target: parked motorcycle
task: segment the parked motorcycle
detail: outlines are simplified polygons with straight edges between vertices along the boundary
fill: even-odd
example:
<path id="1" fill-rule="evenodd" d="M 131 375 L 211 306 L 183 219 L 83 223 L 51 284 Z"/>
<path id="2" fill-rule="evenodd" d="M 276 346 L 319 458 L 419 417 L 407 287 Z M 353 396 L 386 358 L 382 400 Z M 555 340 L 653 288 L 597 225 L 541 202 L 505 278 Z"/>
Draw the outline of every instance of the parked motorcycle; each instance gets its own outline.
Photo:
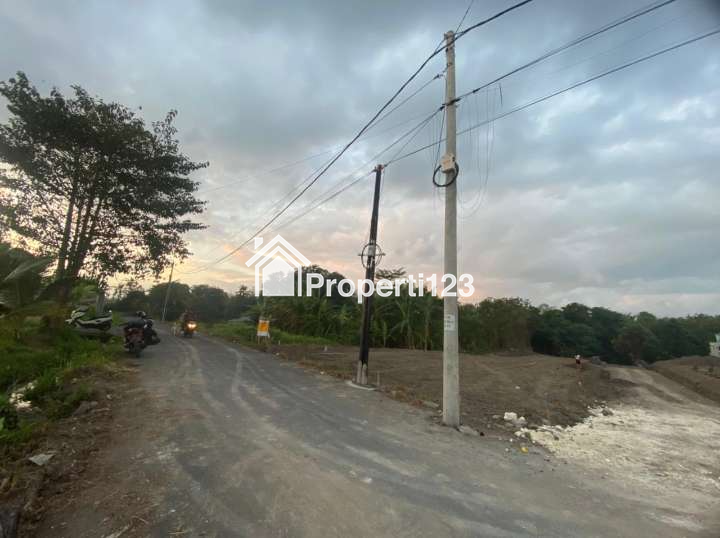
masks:
<path id="1" fill-rule="evenodd" d="M 84 317 L 88 311 L 88 306 L 83 306 L 75 309 L 70 313 L 70 318 L 66 320 L 67 324 L 74 327 L 86 329 L 93 329 L 103 331 L 111 329 L 113 316 L 111 311 L 106 312 L 98 316 L 84 319 Z"/>
<path id="2" fill-rule="evenodd" d="M 137 357 L 139 357 L 142 349 L 150 345 L 154 345 L 160 342 L 157 332 L 153 329 L 153 320 L 147 317 L 146 313 L 139 310 L 136 314 L 137 318 L 128 322 L 124 325 L 125 349 Z"/>
<path id="3" fill-rule="evenodd" d="M 125 344 L 125 349 L 139 359 L 142 350 L 145 346 L 143 331 L 143 327 L 133 326 L 127 326 L 124 328 Z"/>
<path id="4" fill-rule="evenodd" d="M 197 323 L 192 320 L 188 320 L 183 323 L 181 331 L 183 336 L 188 338 L 192 338 L 197 328 Z"/>

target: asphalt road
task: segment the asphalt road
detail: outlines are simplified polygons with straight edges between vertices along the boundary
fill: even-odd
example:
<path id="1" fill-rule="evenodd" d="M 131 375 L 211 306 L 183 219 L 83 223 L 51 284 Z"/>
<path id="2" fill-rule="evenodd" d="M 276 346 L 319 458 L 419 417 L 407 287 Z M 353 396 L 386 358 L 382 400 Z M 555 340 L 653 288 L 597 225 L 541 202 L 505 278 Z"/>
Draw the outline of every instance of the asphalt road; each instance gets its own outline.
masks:
<path id="1" fill-rule="evenodd" d="M 432 422 L 430 412 L 390 400 L 379 393 L 357 390 L 317 372 L 308 371 L 269 355 L 204 337 L 184 339 L 165 334 L 161 344 L 146 350 L 139 363 L 143 388 L 153 400 L 142 442 L 135 441 L 133 463 L 149 477 L 156 491 L 157 518 L 145 532 L 162 537 L 181 529 L 182 536 L 253 537 L 391 536 L 395 537 L 490 536 L 564 537 L 679 536 L 678 530 L 662 525 L 654 508 L 640 499 L 619 498 L 602 480 L 547 457 L 536 448 L 523 455 L 516 444 L 466 435 Z"/>

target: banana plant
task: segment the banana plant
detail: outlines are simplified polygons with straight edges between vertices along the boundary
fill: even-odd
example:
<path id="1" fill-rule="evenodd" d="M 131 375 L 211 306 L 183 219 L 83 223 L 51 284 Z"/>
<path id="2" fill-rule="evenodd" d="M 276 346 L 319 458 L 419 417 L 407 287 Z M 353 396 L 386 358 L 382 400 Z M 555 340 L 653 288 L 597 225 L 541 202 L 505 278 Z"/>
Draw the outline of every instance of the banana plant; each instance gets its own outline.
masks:
<path id="1" fill-rule="evenodd" d="M 0 314 L 5 324 L 12 329 L 15 339 L 19 339 L 19 329 L 25 317 L 34 313 L 35 307 L 34 303 L 44 288 L 43 274 L 52 262 L 51 258 L 35 256 L 21 249 L 14 248 L 6 244 L 0 244 Z"/>
<path id="2" fill-rule="evenodd" d="M 0 303 L 4 305 L 6 310 L 13 310 L 25 306 L 35 300 L 43 288 L 43 274 L 52 262 L 52 258 L 42 257 L 37 257 L 21 249 L 11 247 L 3 243 L 0 247 Z"/>

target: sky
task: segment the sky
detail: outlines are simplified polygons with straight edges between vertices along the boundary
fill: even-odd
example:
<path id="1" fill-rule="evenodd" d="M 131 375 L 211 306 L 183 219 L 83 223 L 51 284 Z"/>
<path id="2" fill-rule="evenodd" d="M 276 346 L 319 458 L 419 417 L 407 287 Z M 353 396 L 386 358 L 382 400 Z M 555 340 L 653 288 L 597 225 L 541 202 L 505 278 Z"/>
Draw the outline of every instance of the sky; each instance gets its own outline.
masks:
<path id="1" fill-rule="evenodd" d="M 474 276 L 474 298 L 518 296 L 557 307 L 575 301 L 631 313 L 647 310 L 659 315 L 720 314 L 720 34 L 681 48 L 488 123 L 519 106 L 634 59 L 720 27 L 720 0 L 679 0 L 555 56 L 459 102 L 458 129 L 484 124 L 458 137 L 458 219 L 459 271 Z M 181 149 L 194 160 L 211 163 L 193 176 L 207 205 L 199 219 L 208 228 L 187 235 L 193 256 L 176 268 L 176 278 L 190 284 L 208 283 L 232 291 L 254 279 L 244 262 L 253 255 L 253 242 L 220 264 L 212 263 L 246 240 L 284 205 L 307 177 L 347 143 L 434 49 L 448 30 L 456 30 L 470 1 L 258 1 L 204 0 L 103 2 L 31 0 L 0 3 L 0 79 L 6 80 L 22 69 L 44 94 L 54 86 L 69 94 L 71 83 L 135 109 L 149 122 L 176 108 Z M 268 241 L 278 232 L 314 263 L 357 279 L 364 274 L 358 255 L 368 238 L 374 166 L 441 139 L 442 113 L 420 124 L 443 103 L 445 90 L 443 53 L 435 57 L 397 101 L 420 91 L 376 125 L 262 235 Z M 651 2 L 537 0 L 465 35 L 456 46 L 457 91 L 462 94 Z M 409 273 L 442 274 L 444 194 L 432 185 L 432 171 L 439 151 L 434 146 L 389 165 L 383 173 L 379 242 L 385 254 L 382 268 L 404 267 Z M 511 5 L 501 0 L 474 0 L 463 24 L 465 28 Z M 382 151 L 417 125 L 416 135 Z M 361 179 L 329 201 L 321 202 L 356 178 Z M 3 105 L 0 121 L 8 119 Z"/>

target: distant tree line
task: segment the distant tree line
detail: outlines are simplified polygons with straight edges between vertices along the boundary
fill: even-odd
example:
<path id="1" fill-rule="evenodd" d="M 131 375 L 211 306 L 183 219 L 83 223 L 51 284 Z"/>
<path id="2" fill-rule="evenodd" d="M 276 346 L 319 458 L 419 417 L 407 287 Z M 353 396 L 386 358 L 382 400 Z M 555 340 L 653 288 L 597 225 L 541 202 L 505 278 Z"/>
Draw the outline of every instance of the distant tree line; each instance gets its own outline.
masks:
<path id="1" fill-rule="evenodd" d="M 230 295 L 222 289 L 207 285 L 190 286 L 180 282 L 170 283 L 170 295 L 167 294 L 168 283 L 155 284 L 146 292 L 137 281 L 131 281 L 116 288 L 109 306 L 117 311 L 130 313 L 142 310 L 148 312 L 157 317 L 161 315 L 166 296 L 168 297 L 166 320 L 177 320 L 186 309 L 193 311 L 200 320 L 213 323 L 243 317 L 256 316 L 255 309 L 257 302 L 254 292 L 243 285 L 235 294 Z"/>
<path id="2" fill-rule="evenodd" d="M 698 315 L 679 318 L 658 318 L 646 311 L 634 316 L 599 307 L 590 307 L 574 302 L 558 309 L 545 305 L 535 306 L 522 298 L 488 298 L 474 304 L 460 304 L 460 346 L 467 353 L 534 351 L 556 356 L 597 356 L 609 362 L 624 363 L 648 362 L 689 355 L 707 355 L 709 342 L 720 329 L 720 316 Z M 174 320 L 188 307 L 201 321 L 213 323 L 230 320 L 254 322 L 261 316 L 271 319 L 272 326 L 291 333 L 327 338 L 343 344 L 358 344 L 362 309 L 355 297 L 342 297 L 334 287 L 331 296 L 326 296 L 324 290 L 314 290 L 311 297 L 256 297 L 250 288 L 243 286 L 232 295 L 219 288 L 206 285 L 189 286 L 175 281 L 171 286 L 166 318 Z M 442 348 L 443 326 L 443 299 L 427 294 L 411 296 L 407 285 L 401 285 L 400 296 L 382 297 L 376 295 L 373 304 L 372 346 L 435 350 Z M 113 307 L 122 311 L 146 310 L 157 316 L 161 313 L 167 290 L 168 283 L 158 284 L 146 291 L 136 283 L 131 282 L 116 289 Z M 333 279 L 344 279 L 343 275 L 315 266 L 306 269 Z M 378 278 L 401 278 L 404 270 L 379 271 Z"/>

